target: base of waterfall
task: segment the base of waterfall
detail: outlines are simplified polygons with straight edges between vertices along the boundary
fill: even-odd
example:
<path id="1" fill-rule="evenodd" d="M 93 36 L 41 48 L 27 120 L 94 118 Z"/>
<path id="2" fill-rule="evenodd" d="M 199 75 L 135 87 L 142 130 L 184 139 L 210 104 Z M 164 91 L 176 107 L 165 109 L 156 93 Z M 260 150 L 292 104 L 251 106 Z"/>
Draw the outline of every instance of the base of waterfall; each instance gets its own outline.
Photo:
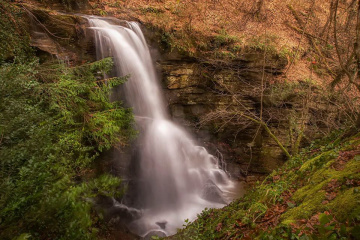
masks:
<path id="1" fill-rule="evenodd" d="M 122 219 L 122 224 L 126 225 L 131 232 L 145 239 L 151 239 L 152 236 L 164 237 L 176 234 L 177 230 L 182 228 L 189 222 L 194 221 L 203 210 L 210 208 L 221 208 L 232 201 L 234 199 L 242 196 L 244 192 L 244 183 L 233 181 L 233 185 L 224 189 L 220 192 L 213 193 L 213 187 L 205 186 L 203 194 L 194 194 L 188 202 L 183 202 L 181 206 L 174 207 L 173 209 L 169 209 L 165 206 L 159 209 L 137 209 L 121 204 L 114 199 L 108 200 L 111 206 L 108 206 L 106 213 L 107 218 L 118 218 Z"/>
<path id="2" fill-rule="evenodd" d="M 176 209 L 163 211 L 155 209 L 150 209 L 141 211 L 142 215 L 140 218 L 135 220 L 128 224 L 128 227 L 131 232 L 146 239 L 148 238 L 151 239 L 151 236 L 157 236 L 161 237 L 170 236 L 176 234 L 177 230 L 184 227 L 187 221 L 194 221 L 199 213 L 208 208 L 221 208 L 225 206 L 225 204 L 219 203 L 210 202 L 201 198 L 194 194 L 193 202 L 186 203 L 181 207 Z"/>
<path id="3" fill-rule="evenodd" d="M 151 233 L 157 232 L 161 232 L 165 235 L 168 236 L 172 235 L 176 233 L 178 228 L 182 228 L 185 223 L 186 218 L 190 221 L 195 220 L 198 213 L 201 213 L 206 207 L 215 208 L 220 208 L 225 205 L 221 204 L 211 203 L 200 198 L 194 195 L 194 200 L 192 203 L 190 202 L 183 206 L 177 209 L 160 211 L 155 209 L 144 210 L 142 217 L 136 220 L 129 224 L 129 229 L 134 233 L 142 237 L 145 237 Z"/>

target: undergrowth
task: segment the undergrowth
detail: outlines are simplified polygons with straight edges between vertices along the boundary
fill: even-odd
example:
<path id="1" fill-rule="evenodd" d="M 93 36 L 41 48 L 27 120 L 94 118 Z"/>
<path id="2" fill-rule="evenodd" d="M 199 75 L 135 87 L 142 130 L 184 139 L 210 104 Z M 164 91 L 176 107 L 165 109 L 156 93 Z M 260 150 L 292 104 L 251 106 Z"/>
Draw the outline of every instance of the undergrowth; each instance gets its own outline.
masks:
<path id="1" fill-rule="evenodd" d="M 100 239 L 103 224 L 101 216 L 96 213 L 92 207 L 98 195 L 115 197 L 122 193 L 121 180 L 109 174 L 96 175 L 92 165 L 101 152 L 119 144 L 124 144 L 136 134 L 132 128 L 133 117 L 131 109 L 123 108 L 120 102 L 111 102 L 108 97 L 113 88 L 124 82 L 125 78 L 103 79 L 104 74 L 111 71 L 114 62 L 110 58 L 70 68 L 63 63 L 55 62 L 40 63 L 31 48 L 26 34 L 26 26 L 21 18 L 23 13 L 20 8 L 0 0 L 0 25 L 6 28 L 0 30 L 1 45 L 0 52 L 0 223 L 0 239 L 18 240 L 33 239 Z M 15 22 L 14 29 L 10 26 Z"/>

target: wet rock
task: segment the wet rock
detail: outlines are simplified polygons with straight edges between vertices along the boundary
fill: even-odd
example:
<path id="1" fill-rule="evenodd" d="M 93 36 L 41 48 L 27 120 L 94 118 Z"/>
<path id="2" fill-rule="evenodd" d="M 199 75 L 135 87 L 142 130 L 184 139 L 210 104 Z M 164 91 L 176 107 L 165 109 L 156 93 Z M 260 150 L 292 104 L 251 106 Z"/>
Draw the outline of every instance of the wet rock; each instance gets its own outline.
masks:
<path id="1" fill-rule="evenodd" d="M 161 229 L 165 229 L 167 222 L 168 221 L 163 221 L 165 222 L 156 222 L 156 223 Z"/>
<path id="2" fill-rule="evenodd" d="M 222 197 L 222 193 L 221 189 L 214 184 L 211 180 L 208 180 L 204 186 L 204 188 L 201 194 L 201 197 L 206 200 L 213 202 L 219 203 L 226 204 L 226 203 Z"/>
<path id="3" fill-rule="evenodd" d="M 99 196 L 96 200 L 96 207 L 97 211 L 102 213 L 104 217 L 105 220 L 108 221 L 116 219 L 116 221 L 123 223 L 127 223 L 137 219 L 141 217 L 142 216 L 142 212 L 140 210 L 130 207 L 127 206 L 118 202 L 114 199 L 109 197 L 103 196 Z"/>
<path id="4" fill-rule="evenodd" d="M 110 234 L 108 235 L 113 237 L 107 239 L 127 240 L 134 240 L 141 239 L 141 237 L 140 237 L 129 231 L 129 230 L 126 225 L 119 219 L 121 218 L 117 218 L 110 220 L 107 224 L 109 233 Z"/>
<path id="5" fill-rule="evenodd" d="M 118 203 L 117 202 L 109 211 L 109 212 L 112 216 L 115 215 L 120 216 L 124 219 L 126 219 L 126 222 L 132 221 L 137 219 L 141 217 L 142 216 L 142 212 L 139 210 L 134 208 L 128 207 L 125 205 Z"/>
<path id="6" fill-rule="evenodd" d="M 82 63 L 86 61 L 92 61 L 96 60 L 95 51 L 95 47 L 93 43 L 93 34 L 92 30 L 88 29 L 88 23 L 86 19 L 78 15 L 62 13 L 54 11 L 46 10 L 41 8 L 37 9 L 36 8 L 31 10 L 28 14 L 30 25 L 31 45 L 41 53 L 47 53 L 55 59 L 61 60 L 69 65 L 74 65 Z"/>
<path id="7" fill-rule="evenodd" d="M 143 239 L 144 240 L 150 240 L 154 239 L 151 237 L 155 237 L 155 236 L 163 238 L 164 237 L 166 237 L 166 234 L 162 231 L 151 231 L 153 232 L 149 232 Z"/>
<path id="8" fill-rule="evenodd" d="M 197 133 L 199 142 L 204 142 L 205 144 L 212 143 L 212 147 L 209 148 L 210 153 L 215 154 L 219 151 L 224 155 L 224 159 L 233 166 L 228 169 L 232 176 L 237 177 L 242 170 L 234 166 L 246 163 L 252 158 L 251 162 L 250 171 L 267 173 L 273 169 L 268 169 L 269 164 L 264 165 L 265 162 L 269 162 L 273 161 L 268 156 L 264 162 L 261 152 L 262 144 L 272 140 L 259 135 L 259 143 L 253 148 L 251 154 L 247 147 L 247 143 L 252 141 L 258 127 L 257 124 L 251 123 L 244 124 L 244 129 L 239 129 L 239 126 L 229 124 L 223 128 L 217 128 L 223 125 L 220 119 L 201 123 L 203 117 L 212 111 L 230 106 L 232 110 L 239 112 L 252 111 L 256 110 L 258 103 L 257 92 L 253 90 L 257 88 L 261 81 L 261 72 L 256 71 L 248 68 L 246 61 L 230 66 L 223 67 L 194 62 L 179 62 L 179 60 L 173 62 L 165 61 L 160 64 L 163 77 L 166 98 L 169 103 L 169 108 L 174 120 L 185 126 L 190 126 L 189 131 Z M 276 155 L 273 159 L 282 159 L 282 154 Z M 237 98 L 232 97 L 231 93 L 238 93 Z M 231 150 L 236 148 L 238 152 Z M 199 132 L 198 126 L 202 127 Z"/>
<path id="9" fill-rule="evenodd" d="M 43 51 L 48 53 L 51 55 L 57 55 L 59 52 L 58 45 L 57 47 L 56 42 L 51 39 L 46 33 L 40 32 L 33 32 L 31 40 L 31 46 L 36 47 Z"/>
<path id="10" fill-rule="evenodd" d="M 193 74 L 193 69 L 191 68 L 181 68 L 177 69 L 170 71 L 168 76 L 166 78 L 167 89 L 176 89 L 190 87 L 196 85 L 196 81 L 194 82 L 191 78 L 190 76 Z"/>

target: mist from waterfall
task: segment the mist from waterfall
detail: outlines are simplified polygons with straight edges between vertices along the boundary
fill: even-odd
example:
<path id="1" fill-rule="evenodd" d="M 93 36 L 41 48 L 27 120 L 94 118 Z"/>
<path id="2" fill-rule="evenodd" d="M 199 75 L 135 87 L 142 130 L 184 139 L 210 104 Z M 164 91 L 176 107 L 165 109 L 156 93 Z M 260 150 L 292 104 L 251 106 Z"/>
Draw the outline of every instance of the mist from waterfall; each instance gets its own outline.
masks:
<path id="1" fill-rule="evenodd" d="M 129 224 L 129 228 L 138 235 L 144 236 L 151 232 L 162 232 L 167 235 L 175 234 L 177 229 L 182 227 L 185 219 L 195 219 L 197 214 L 207 207 L 218 208 L 224 206 L 231 199 L 227 199 L 227 193 L 234 191 L 234 184 L 219 166 L 218 159 L 208 153 L 205 148 L 196 146 L 192 137 L 179 126 L 171 121 L 166 109 L 161 90 L 146 41 L 137 22 L 125 22 L 124 26 L 114 25 L 102 18 L 94 17 L 88 17 L 91 26 L 95 32 L 97 55 L 99 59 L 110 56 L 114 58 L 116 76 L 130 75 L 129 80 L 124 84 L 126 101 L 130 104 L 136 117 L 136 122 L 141 133 L 138 140 L 138 146 L 140 154 L 140 172 L 138 178 L 138 200 L 141 204 L 142 216 Z"/>

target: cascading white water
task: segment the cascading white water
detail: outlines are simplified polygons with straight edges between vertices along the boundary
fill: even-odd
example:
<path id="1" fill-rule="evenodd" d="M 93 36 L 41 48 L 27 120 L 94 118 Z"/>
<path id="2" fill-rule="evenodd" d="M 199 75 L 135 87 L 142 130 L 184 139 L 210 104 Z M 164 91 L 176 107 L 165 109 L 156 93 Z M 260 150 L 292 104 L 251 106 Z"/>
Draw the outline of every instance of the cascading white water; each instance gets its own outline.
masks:
<path id="1" fill-rule="evenodd" d="M 135 22 L 126 22 L 126 26 L 112 25 L 104 19 L 96 17 L 88 17 L 91 27 L 95 30 L 98 59 L 112 55 L 114 59 L 117 76 L 131 75 L 129 79 L 125 84 L 125 91 L 126 99 L 133 108 L 133 112 L 137 117 L 137 124 L 141 126 L 142 132 L 139 141 L 140 155 L 139 194 L 142 204 L 142 216 L 138 219 L 129 224 L 130 229 L 139 235 L 144 236 L 153 231 L 160 231 L 168 235 L 176 233 L 177 228 L 181 228 L 185 219 L 194 219 L 205 207 L 222 207 L 228 201 L 226 193 L 234 191 L 234 184 L 220 167 L 216 158 L 208 153 L 205 148 L 194 145 L 194 141 L 182 128 L 171 122 L 167 115 L 165 106 L 148 47 L 139 25 Z M 138 119 L 148 119 L 143 121 Z"/>

